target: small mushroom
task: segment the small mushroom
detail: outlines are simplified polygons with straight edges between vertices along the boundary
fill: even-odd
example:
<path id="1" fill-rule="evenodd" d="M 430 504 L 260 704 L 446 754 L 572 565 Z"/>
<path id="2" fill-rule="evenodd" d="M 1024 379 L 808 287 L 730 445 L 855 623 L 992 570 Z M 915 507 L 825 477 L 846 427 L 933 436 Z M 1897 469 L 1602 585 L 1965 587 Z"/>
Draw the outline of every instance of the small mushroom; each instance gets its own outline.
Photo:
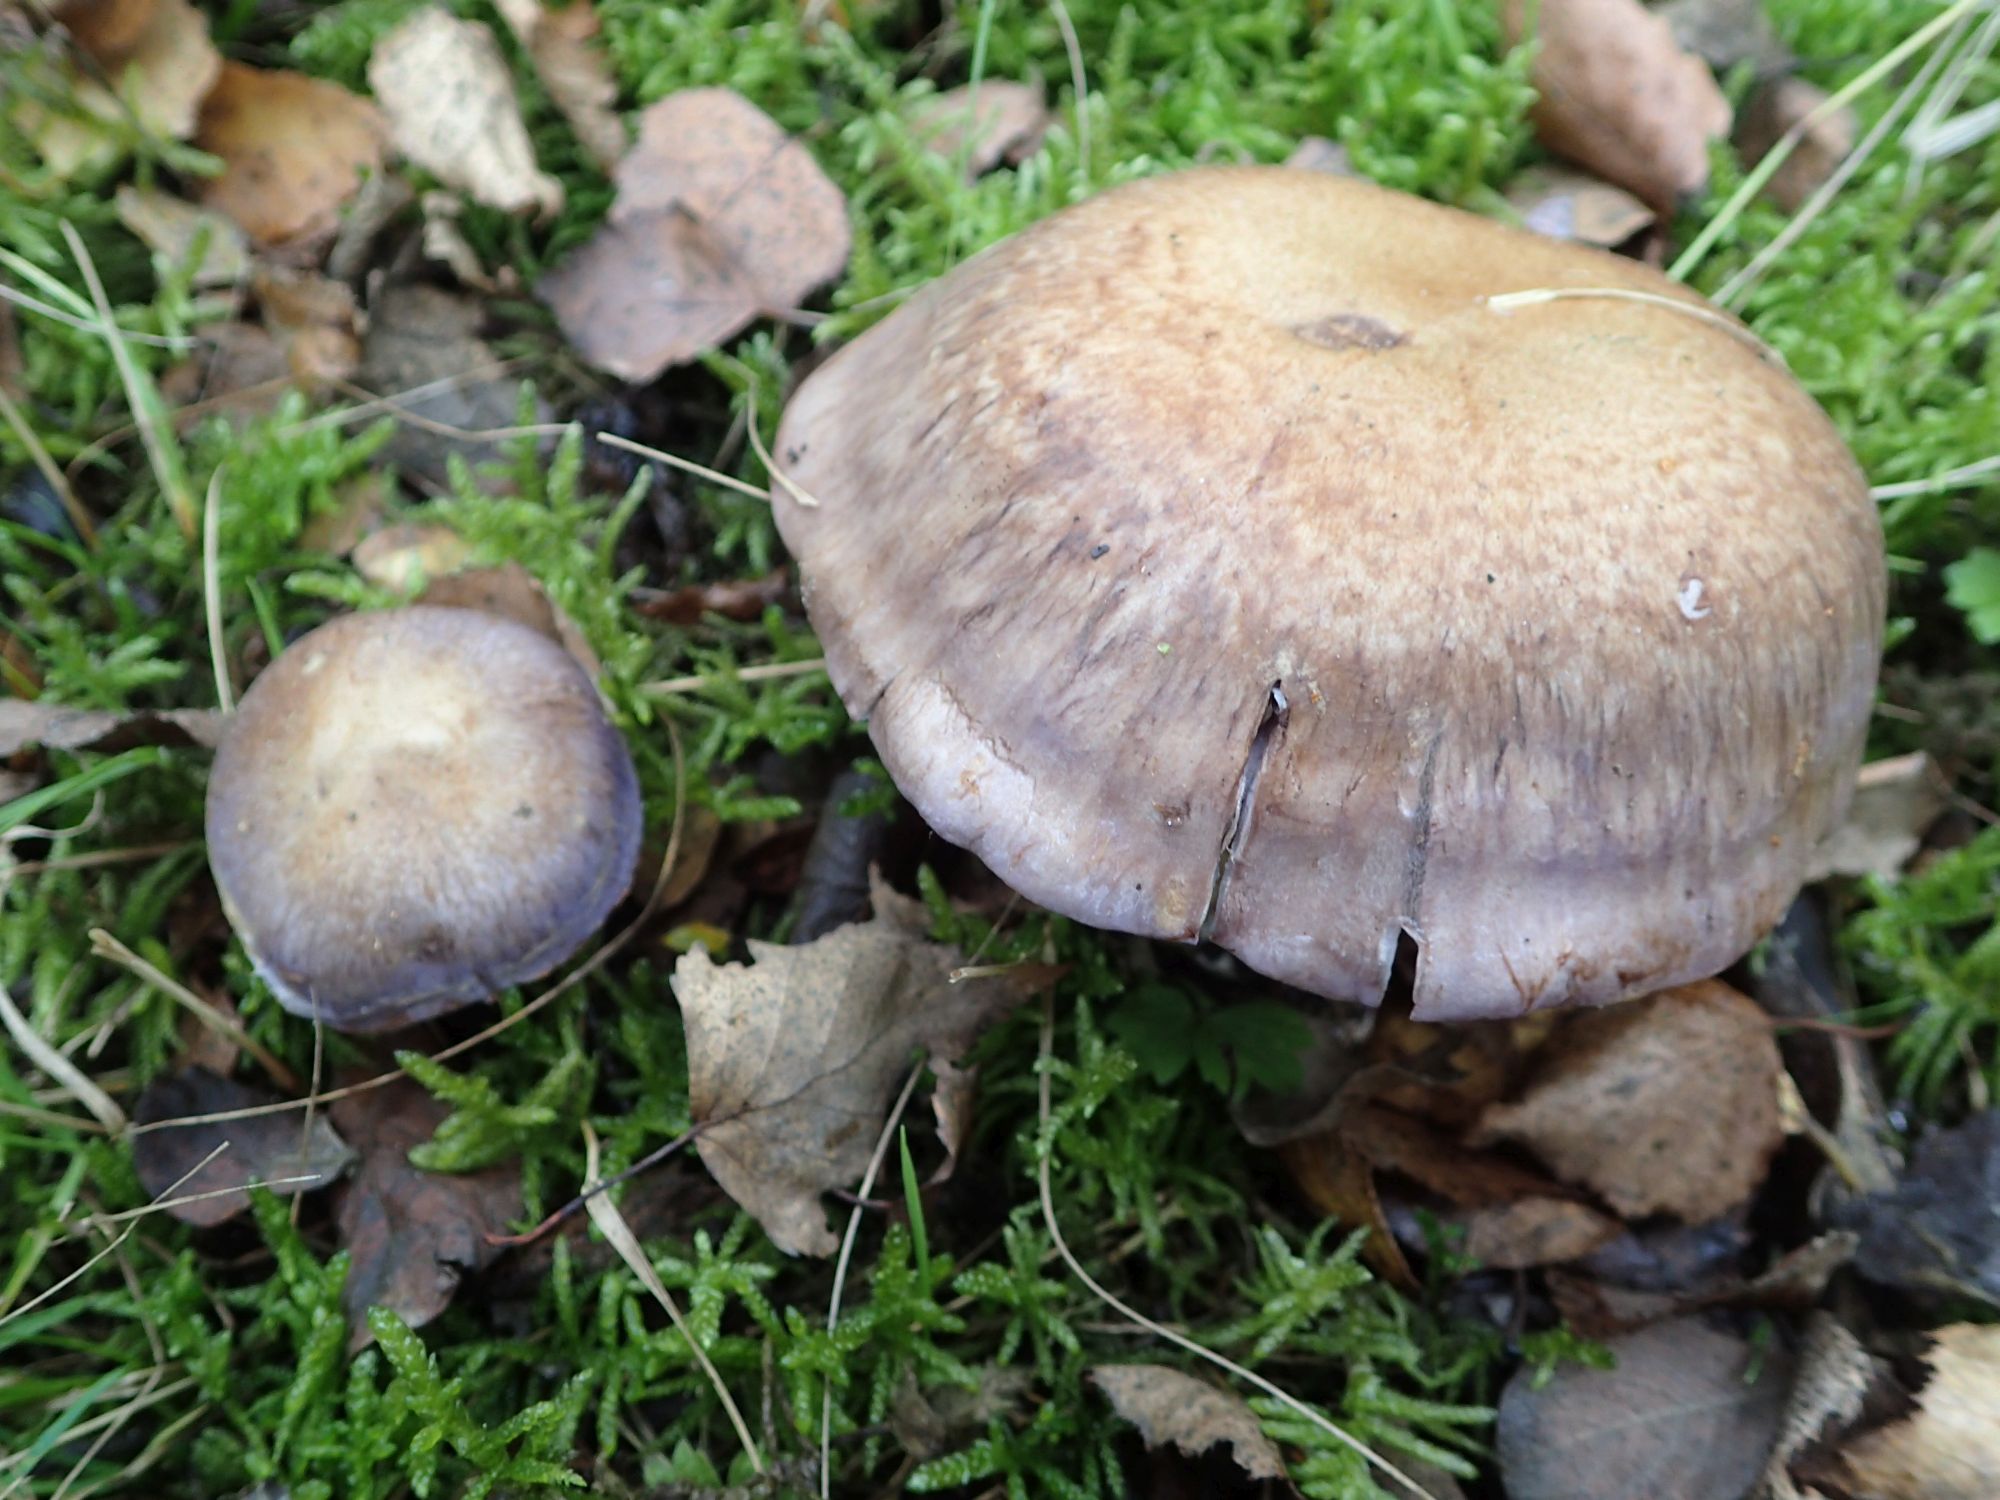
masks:
<path id="1" fill-rule="evenodd" d="M 210 860 L 225 910 L 259 971 L 286 1009 L 344 1031 L 378 1031 L 419 1021 L 543 975 L 579 948 L 630 886 L 643 820 L 633 763 L 585 671 L 551 639 L 512 620 L 470 609 L 415 606 L 335 618 L 293 643 L 250 687 L 214 760 L 205 818 Z"/>
<path id="2" fill-rule="evenodd" d="M 1102 927 L 1185 941 L 1208 936 L 1262 972 L 1325 995 L 1376 1002 L 1405 939 L 1416 947 L 1413 1006 L 1424 1019 L 1489 1016 L 1632 996 L 1712 974 L 1742 954 L 1783 910 L 1850 794 L 1873 698 L 1886 593 L 1882 533 L 1863 478 L 1824 413 L 1740 325 L 1648 268 L 1327 174 L 1232 166 L 1131 183 L 1060 213 L 954 270 L 818 368 L 791 399 L 778 439 L 777 515 L 838 689 L 921 814 L 1033 901 Z"/>

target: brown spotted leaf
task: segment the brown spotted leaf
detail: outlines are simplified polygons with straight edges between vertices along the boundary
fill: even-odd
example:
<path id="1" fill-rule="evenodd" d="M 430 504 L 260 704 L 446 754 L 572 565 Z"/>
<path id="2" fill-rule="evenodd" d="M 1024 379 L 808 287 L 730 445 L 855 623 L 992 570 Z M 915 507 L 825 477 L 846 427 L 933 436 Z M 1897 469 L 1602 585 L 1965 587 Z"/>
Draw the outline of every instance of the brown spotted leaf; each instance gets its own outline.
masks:
<path id="1" fill-rule="evenodd" d="M 426 1324 L 446 1309 L 464 1275 L 484 1268 L 500 1253 L 488 1235 L 502 1234 L 523 1211 L 518 1167 L 508 1166 L 461 1174 L 426 1173 L 409 1163 L 410 1149 L 428 1142 L 449 1111 L 412 1080 L 403 1080 L 336 1101 L 330 1108 L 334 1124 L 360 1154 L 360 1163 L 341 1199 L 338 1216 L 339 1237 L 353 1260 L 341 1298 L 351 1326 L 350 1349 L 358 1349 L 370 1342 L 365 1313 L 374 1305 L 392 1309 L 412 1328 Z"/>
<path id="2" fill-rule="evenodd" d="M 790 947 L 750 941 L 754 963 L 717 965 L 699 947 L 678 960 L 672 981 L 686 1027 L 691 1112 L 700 1129 L 696 1147 L 716 1180 L 789 1253 L 828 1254 L 836 1247 L 819 1195 L 860 1177 L 884 1122 L 890 1098 L 919 1051 L 951 1061 L 990 1023 L 1021 1000 L 1024 988 L 1004 976 L 949 981 L 962 959 L 955 950 L 929 941 L 924 907 L 876 882 L 873 920 L 836 929 L 808 944 Z"/>
<path id="3" fill-rule="evenodd" d="M 1473 1141 L 1483 1144 L 1502 1139 L 1524 1145 L 1568 1183 L 1588 1188 L 1629 1219 L 1662 1212 L 1694 1223 L 1709 1219 L 1746 1200 L 1761 1181 L 1783 1135 L 1777 1093 L 1782 1067 L 1769 1020 L 1746 996 L 1710 980 L 1605 1009 L 1570 1015 L 1538 1056 L 1537 1067 L 1520 1099 L 1488 1108 Z"/>
<path id="4" fill-rule="evenodd" d="M 542 279 L 538 288 L 572 345 L 589 362 L 628 381 L 643 382 L 727 339 L 761 314 L 789 310 L 844 269 L 852 243 L 845 200 L 807 151 L 758 108 L 728 89 L 684 90 L 652 106 L 642 115 L 637 143 L 616 170 L 617 197 L 606 223 L 593 238 Z"/>
<path id="5" fill-rule="evenodd" d="M 1280 1452 L 1262 1430 L 1255 1415 L 1242 1398 L 1171 1367 L 1151 1364 L 1098 1365 L 1089 1372 L 1091 1380 L 1105 1395 L 1118 1415 L 1137 1429 L 1149 1449 L 1171 1445 L 1192 1458 L 1226 1443 L 1237 1466 L 1252 1479 L 1284 1481 L 1288 1475 Z"/>
<path id="6" fill-rule="evenodd" d="M 358 192 L 365 176 L 380 169 L 385 141 L 381 117 L 372 103 L 336 85 L 289 71 L 269 71 L 229 62 L 204 102 L 195 144 L 223 161 L 222 174 L 206 180 L 200 194 L 204 205 L 230 217 L 260 246 L 331 237 L 338 226 L 341 207 Z"/>
<path id="7" fill-rule="evenodd" d="M 134 1165 L 143 1187 L 156 1198 L 171 1192 L 172 1216 L 204 1228 L 227 1220 L 249 1207 L 249 1184 L 271 1184 L 279 1195 L 321 1189 L 333 1183 L 355 1155 L 321 1114 L 309 1122 L 301 1111 L 214 1122 L 200 1122 L 149 1130 L 134 1137 Z M 134 1118 L 142 1126 L 277 1103 L 277 1095 L 220 1076 L 202 1067 L 191 1067 L 148 1084 L 136 1104 Z"/>
<path id="8" fill-rule="evenodd" d="M 386 116 L 393 145 L 410 161 L 483 204 L 508 212 L 550 214 L 563 207 L 562 184 L 538 168 L 507 64 L 492 31 L 480 22 L 459 20 L 437 6 L 425 6 L 378 41 L 368 66 L 368 81 Z"/>
<path id="9" fill-rule="evenodd" d="M 1519 42 L 1531 34 L 1538 44 L 1531 76 L 1539 97 L 1531 115 L 1542 144 L 1634 193 L 1663 215 L 1704 186 L 1708 176 L 1708 144 L 1728 132 L 1732 112 L 1704 62 L 1679 48 L 1667 23 L 1636 0 L 1506 0 L 1503 11 L 1509 41 Z"/>

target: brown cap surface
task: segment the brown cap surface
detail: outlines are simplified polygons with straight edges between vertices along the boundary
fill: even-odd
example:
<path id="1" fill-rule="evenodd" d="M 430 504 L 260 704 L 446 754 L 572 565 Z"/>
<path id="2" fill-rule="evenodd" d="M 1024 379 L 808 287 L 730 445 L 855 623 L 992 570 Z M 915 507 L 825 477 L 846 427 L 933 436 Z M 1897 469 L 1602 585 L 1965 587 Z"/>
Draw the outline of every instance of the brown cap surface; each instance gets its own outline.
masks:
<path id="1" fill-rule="evenodd" d="M 1787 374 L 1717 315 L 1597 294 L 1498 310 L 1486 298 L 1527 288 L 1620 289 L 1707 310 L 1701 300 L 1646 268 L 1352 181 L 1274 168 L 1215 168 L 1155 178 L 1102 194 L 993 248 L 924 290 L 806 380 L 785 413 L 777 456 L 819 508 L 774 496 L 837 687 L 922 815 L 1032 900 L 1099 926 L 1185 941 L 1206 934 L 1264 973 L 1330 996 L 1375 1001 L 1405 932 L 1417 943 L 1416 1014 L 1441 1019 L 1610 1000 L 1711 974 L 1741 954 L 1780 913 L 1849 792 L 1872 700 L 1884 605 L 1882 534 L 1864 482 L 1829 421 Z"/>
<path id="2" fill-rule="evenodd" d="M 336 618 L 293 643 L 251 686 L 213 763 L 206 817 L 210 862 L 230 920 L 285 1008 L 349 1031 L 385 1030 L 481 1000 L 545 973 L 583 944 L 630 885 L 643 820 L 633 765 L 585 670 L 553 641 L 522 624 L 476 610 L 418 606 Z"/>

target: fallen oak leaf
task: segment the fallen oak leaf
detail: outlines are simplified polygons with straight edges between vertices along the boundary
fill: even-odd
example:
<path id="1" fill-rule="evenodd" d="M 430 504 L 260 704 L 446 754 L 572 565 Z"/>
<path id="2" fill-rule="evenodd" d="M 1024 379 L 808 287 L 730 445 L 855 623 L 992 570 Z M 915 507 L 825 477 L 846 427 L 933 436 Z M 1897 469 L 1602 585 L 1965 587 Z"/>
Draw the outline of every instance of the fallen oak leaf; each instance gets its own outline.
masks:
<path id="1" fill-rule="evenodd" d="M 1171 1367 L 1153 1364 L 1098 1365 L 1089 1371 L 1089 1381 L 1102 1391 L 1118 1415 L 1137 1429 L 1148 1449 L 1170 1445 L 1192 1458 L 1226 1443 L 1237 1466 L 1252 1479 L 1285 1481 L 1288 1475 L 1280 1452 L 1264 1433 L 1256 1416 L 1244 1399 Z"/>
<path id="2" fill-rule="evenodd" d="M 423 1171 L 409 1163 L 409 1150 L 428 1141 L 450 1111 L 412 1080 L 404 1078 L 381 1088 L 335 1100 L 330 1110 L 334 1125 L 360 1154 L 360 1164 L 342 1194 L 337 1217 L 341 1244 L 350 1252 L 351 1266 L 341 1297 L 350 1325 L 350 1353 L 365 1347 L 373 1339 L 366 1322 L 369 1308 L 391 1309 L 412 1329 L 430 1322 L 447 1307 L 464 1276 L 490 1264 L 503 1249 L 490 1241 L 524 1211 L 517 1167 L 497 1167 L 453 1176 Z"/>
<path id="3" fill-rule="evenodd" d="M 203 184 L 202 204 L 234 220 L 256 244 L 267 246 L 304 242 L 307 247 L 337 230 L 341 207 L 360 190 L 364 177 L 381 167 L 385 140 L 382 118 L 373 104 L 337 85 L 290 71 L 259 69 L 227 62 L 203 104 L 194 144 L 223 161 L 223 172 Z"/>
<path id="4" fill-rule="evenodd" d="M 1538 45 L 1531 76 L 1539 98 L 1529 113 L 1542 144 L 1634 193 L 1663 215 L 1707 184 L 1709 142 L 1728 134 L 1732 112 L 1704 62 L 1679 48 L 1667 23 L 1635 0 L 1506 0 L 1502 15 L 1509 44 L 1519 44 L 1531 35 Z"/>
<path id="5" fill-rule="evenodd" d="M 614 108 L 618 88 L 606 57 L 594 43 L 601 29 L 590 0 L 571 0 L 554 8 L 540 0 L 496 0 L 496 7 L 527 51 L 536 73 L 589 156 L 607 173 L 613 169 L 628 147 L 625 128 Z"/>
<path id="6" fill-rule="evenodd" d="M 305 1125 L 289 1114 L 269 1114 L 225 1121 L 205 1121 L 199 1117 L 277 1103 L 278 1096 L 194 1066 L 151 1082 L 141 1094 L 133 1112 L 136 1124 L 155 1127 L 133 1141 L 134 1166 L 143 1188 L 156 1199 L 173 1190 L 167 1211 L 184 1222 L 206 1228 L 226 1221 L 249 1207 L 249 1185 L 268 1184 L 279 1194 L 318 1190 L 332 1184 L 356 1155 L 322 1115 Z M 162 1124 L 188 1118 L 187 1125 Z"/>
<path id="7" fill-rule="evenodd" d="M 367 67 L 368 81 L 385 114 L 392 143 L 408 160 L 483 204 L 508 212 L 556 213 L 565 201 L 560 182 L 538 169 L 508 67 L 491 30 L 481 23 L 460 20 L 437 6 L 425 6 L 378 41 Z"/>
<path id="8" fill-rule="evenodd" d="M 675 93 L 643 112 L 637 142 L 613 174 L 618 194 L 606 223 L 589 241 L 542 278 L 536 290 L 579 355 L 603 370 L 637 384 L 720 343 L 762 314 L 788 310 L 844 269 L 853 242 L 844 198 L 806 149 L 748 100 L 728 89 L 700 88 Z"/>
<path id="9" fill-rule="evenodd" d="M 1488 1107 L 1471 1141 L 1477 1146 L 1512 1140 L 1533 1152 L 1564 1181 L 1588 1188 L 1628 1219 L 1663 1212 L 1695 1224 L 1713 1218 L 1747 1199 L 1760 1183 L 1783 1138 L 1778 1089 L 1783 1068 L 1769 1019 L 1751 1000 L 1722 983 L 1707 980 L 1606 1009 L 1569 1015 L 1538 1055 L 1538 1064 L 1519 1101 Z"/>
<path id="10" fill-rule="evenodd" d="M 686 1028 L 691 1112 L 700 1156 L 721 1185 L 787 1253 L 830 1254 L 838 1244 L 826 1223 L 820 1195 L 861 1176 L 897 1085 L 917 1048 L 948 1062 L 960 1056 L 984 1027 L 1023 999 L 1025 987 L 1006 976 L 950 981 L 960 955 L 928 940 L 925 908 L 877 881 L 873 887 L 874 919 L 836 929 L 811 943 L 789 947 L 750 941 L 754 965 L 716 965 L 700 947 L 679 959 L 672 980 Z"/>

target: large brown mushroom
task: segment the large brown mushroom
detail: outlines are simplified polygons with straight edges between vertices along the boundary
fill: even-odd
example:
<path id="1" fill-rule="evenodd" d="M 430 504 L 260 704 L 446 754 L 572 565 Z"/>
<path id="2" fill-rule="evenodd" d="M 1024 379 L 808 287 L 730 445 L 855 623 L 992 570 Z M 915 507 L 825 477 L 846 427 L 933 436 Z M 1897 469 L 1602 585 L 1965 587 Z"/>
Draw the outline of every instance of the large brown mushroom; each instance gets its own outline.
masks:
<path id="1" fill-rule="evenodd" d="M 643 823 L 634 766 L 586 671 L 552 639 L 514 620 L 472 609 L 414 606 L 337 618 L 297 640 L 262 673 L 245 696 L 213 763 L 205 817 L 210 861 L 226 912 L 258 969 L 286 1009 L 344 1031 L 375 1031 L 412 1023 L 541 976 L 578 949 L 629 887 Z"/>
<path id="2" fill-rule="evenodd" d="M 1488 1016 L 1631 996 L 1713 973 L 1739 956 L 1779 915 L 1851 791 L 1878 670 L 1885 583 L 1881 530 L 1862 477 L 1825 416 L 1767 350 L 1693 294 L 1644 267 L 1349 180 L 1271 168 L 1215 168 L 1145 180 L 1077 205 L 966 262 L 825 363 L 792 398 L 776 447 L 787 481 L 773 495 L 836 686 L 923 817 L 1035 902 L 1109 929 L 1222 944 L 1261 972 L 1336 998 L 1378 1000 L 1404 937 L 1415 943 L 1414 1010 L 1427 1019 Z"/>

